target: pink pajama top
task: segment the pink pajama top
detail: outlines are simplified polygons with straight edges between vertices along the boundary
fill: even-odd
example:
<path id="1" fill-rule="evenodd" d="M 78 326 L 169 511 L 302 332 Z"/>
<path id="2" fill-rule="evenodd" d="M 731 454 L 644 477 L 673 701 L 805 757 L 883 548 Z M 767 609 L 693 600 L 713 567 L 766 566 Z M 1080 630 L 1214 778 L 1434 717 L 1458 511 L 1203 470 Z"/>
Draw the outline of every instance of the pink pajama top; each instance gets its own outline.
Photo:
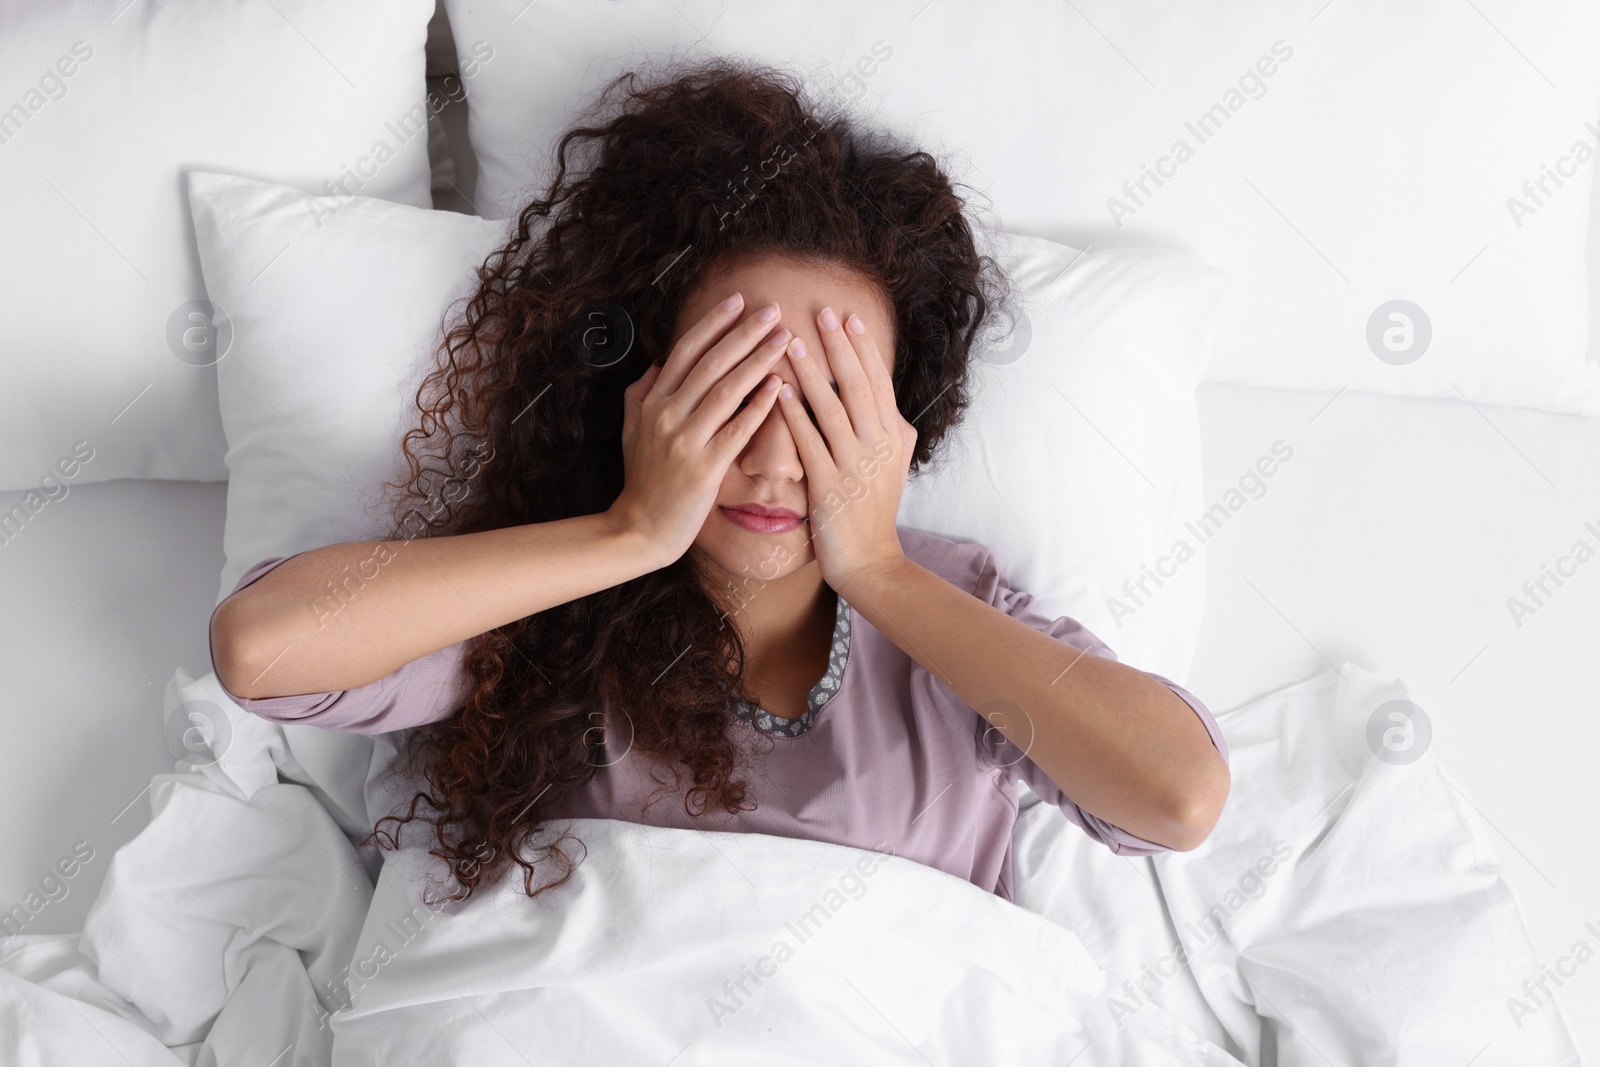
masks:
<path id="1" fill-rule="evenodd" d="M 626 716 L 606 715 L 606 754 L 588 785 L 556 802 L 550 818 L 613 818 L 652 825 L 767 834 L 819 840 L 896 854 L 942 870 L 1011 900 L 1013 876 L 1012 831 L 1018 808 L 1018 779 L 1117 855 L 1140 856 L 1168 850 L 1081 809 L 1029 757 L 840 597 L 829 667 L 810 692 L 807 713 L 792 721 L 743 704 L 730 707 L 752 810 L 731 815 L 718 809 L 692 819 L 684 810 L 681 792 L 660 791 L 652 759 L 631 749 Z M 412 661 L 374 683 L 343 691 L 253 699 L 230 695 L 242 708 L 271 721 L 368 734 L 406 729 L 447 718 L 463 706 L 471 688 L 463 641 Z M 1071 617 L 1048 618 L 1029 593 L 1011 588 L 989 548 L 899 526 L 900 543 L 909 558 L 980 599 L 1064 643 L 1115 660 L 1113 651 Z M 1151 674 L 1191 706 L 1226 761 L 1227 746 L 1212 715 L 1192 694 L 1159 675 Z M 249 568 L 233 591 L 248 585 L 289 557 L 268 557 Z"/>

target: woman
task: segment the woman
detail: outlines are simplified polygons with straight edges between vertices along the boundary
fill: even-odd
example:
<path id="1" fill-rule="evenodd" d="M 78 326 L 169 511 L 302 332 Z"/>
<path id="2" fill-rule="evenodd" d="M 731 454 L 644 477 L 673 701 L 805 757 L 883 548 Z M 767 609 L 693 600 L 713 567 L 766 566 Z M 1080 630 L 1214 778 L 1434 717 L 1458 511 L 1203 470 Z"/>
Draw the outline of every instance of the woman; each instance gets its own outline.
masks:
<path id="1" fill-rule="evenodd" d="M 370 733 L 407 729 L 403 768 L 427 781 L 395 824 L 431 808 L 432 854 L 450 863 L 458 900 L 519 864 L 530 896 L 564 883 L 580 859 L 558 820 L 585 816 L 810 838 L 900 854 L 1011 898 L 1011 840 L 1019 778 L 1118 854 L 1194 848 L 1212 829 L 1229 789 L 1226 749 L 1209 711 L 1179 686 L 1126 665 L 1072 618 L 1048 618 L 1008 583 L 989 550 L 895 525 L 908 473 L 925 464 L 966 407 L 970 348 L 1004 283 L 977 252 L 962 202 L 933 158 L 808 104 L 787 75 L 715 60 L 649 84 L 630 74 L 609 85 L 596 108 L 610 117 L 564 134 L 551 187 L 520 213 L 514 235 L 479 271 L 479 285 L 416 396 L 420 419 L 401 444 L 407 463 L 391 539 L 333 545 L 257 562 L 211 617 L 217 678 L 242 706 L 268 719 Z"/>

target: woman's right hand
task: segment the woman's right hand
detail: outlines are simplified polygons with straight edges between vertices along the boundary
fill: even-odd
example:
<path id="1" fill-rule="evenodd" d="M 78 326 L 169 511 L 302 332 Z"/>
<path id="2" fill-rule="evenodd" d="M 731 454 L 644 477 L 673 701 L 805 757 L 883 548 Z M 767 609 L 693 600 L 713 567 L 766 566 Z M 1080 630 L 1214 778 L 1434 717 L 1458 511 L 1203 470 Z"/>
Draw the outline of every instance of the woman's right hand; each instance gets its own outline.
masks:
<path id="1" fill-rule="evenodd" d="M 623 445 L 625 470 L 625 488 L 609 510 L 631 528 L 644 532 L 660 551 L 665 565 L 679 559 L 693 543 L 717 499 L 726 472 L 775 403 L 780 378 L 769 370 L 785 352 L 792 334 L 786 328 L 772 332 L 780 312 L 775 303 L 741 318 L 743 295 L 735 294 L 713 308 L 683 334 L 662 364 L 653 364 L 624 393 Z"/>

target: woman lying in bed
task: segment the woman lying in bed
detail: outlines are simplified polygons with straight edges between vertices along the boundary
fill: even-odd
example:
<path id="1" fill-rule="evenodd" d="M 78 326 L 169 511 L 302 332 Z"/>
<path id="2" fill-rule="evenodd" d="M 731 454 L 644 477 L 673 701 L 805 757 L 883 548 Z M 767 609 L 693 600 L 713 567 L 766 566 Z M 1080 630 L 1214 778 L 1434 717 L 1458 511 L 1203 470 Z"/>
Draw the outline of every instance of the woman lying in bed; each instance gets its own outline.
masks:
<path id="1" fill-rule="evenodd" d="M 211 617 L 216 676 L 243 707 L 270 720 L 374 734 L 410 727 L 404 769 L 426 781 L 395 825 L 411 822 L 425 803 L 433 853 L 450 864 L 459 899 L 519 864 L 531 895 L 563 883 L 582 857 L 556 821 L 579 816 L 807 838 L 893 853 L 943 870 L 1009 899 L 1018 778 L 1119 855 L 1194 849 L 1211 831 L 1229 790 L 1225 745 L 1210 713 L 1180 686 L 1125 664 L 1071 617 L 1048 618 L 1007 581 L 990 550 L 895 525 L 903 486 L 962 417 L 974 340 L 1005 284 L 976 250 L 963 203 L 934 159 L 841 117 L 813 111 L 787 76 L 718 60 L 652 83 L 619 78 L 601 99 L 610 119 L 565 134 L 551 188 L 522 211 L 513 237 L 480 270 L 478 288 L 416 397 L 421 419 L 402 442 L 410 477 L 397 487 L 391 540 L 337 544 L 257 562 Z"/>

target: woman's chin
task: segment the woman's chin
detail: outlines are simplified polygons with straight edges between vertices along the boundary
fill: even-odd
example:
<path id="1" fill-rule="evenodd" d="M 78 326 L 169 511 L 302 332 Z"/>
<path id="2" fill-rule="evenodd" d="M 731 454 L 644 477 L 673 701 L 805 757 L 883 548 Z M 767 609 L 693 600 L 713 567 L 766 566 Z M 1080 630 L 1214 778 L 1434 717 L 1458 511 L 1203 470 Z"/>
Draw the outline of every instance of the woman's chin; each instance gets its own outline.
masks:
<path id="1" fill-rule="evenodd" d="M 813 561 L 814 556 L 804 525 L 780 534 L 763 534 L 734 527 L 695 543 L 706 558 L 728 574 L 730 582 L 743 578 L 753 582 L 771 581 L 788 576 Z"/>

